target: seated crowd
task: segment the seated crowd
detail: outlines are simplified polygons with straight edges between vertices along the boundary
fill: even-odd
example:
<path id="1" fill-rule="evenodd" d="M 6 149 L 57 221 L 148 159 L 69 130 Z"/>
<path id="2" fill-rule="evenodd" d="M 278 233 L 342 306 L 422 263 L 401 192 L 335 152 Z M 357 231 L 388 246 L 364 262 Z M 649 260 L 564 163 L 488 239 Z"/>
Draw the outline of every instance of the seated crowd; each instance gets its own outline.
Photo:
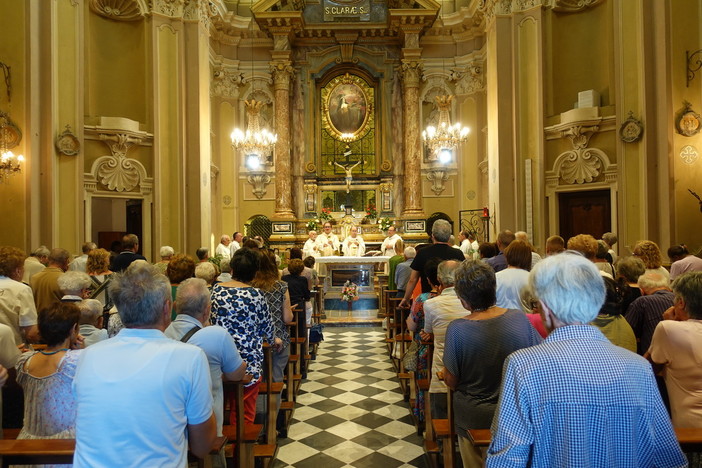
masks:
<path id="1" fill-rule="evenodd" d="M 282 381 L 290 350 L 290 336 L 286 325 L 293 321 L 291 299 L 304 309 L 316 280 L 303 278 L 301 293 L 298 282 L 304 267 L 301 259 L 290 261 L 288 276 L 282 276 L 275 253 L 262 248 L 262 240 L 249 240 L 225 259 L 217 253 L 216 262 L 210 260 L 207 249 L 197 249 L 198 261 L 167 246 L 161 248 L 162 260 L 153 266 L 138 254 L 138 239 L 132 234 L 123 238 L 123 252 L 112 254 L 93 245 L 83 251 L 87 260 L 79 268 L 72 268 L 67 250 L 39 248 L 28 260 L 20 249 L 0 246 L 0 385 L 8 379 L 8 368 L 17 367 L 17 382 L 24 391 L 24 423 L 18 438 L 76 438 L 75 466 L 185 466 L 187 449 L 197 456 L 206 455 L 225 424 L 223 380 L 245 380 L 243 415 L 236 415 L 234 406 L 231 420 L 241 417 L 250 425 L 256 416 L 258 391 L 262 379 L 264 342 L 273 346 L 273 381 Z M 212 459 L 215 466 L 226 466 L 223 454 Z M 42 264 L 26 277 L 25 264 Z M 106 441 L 116 436 L 121 442 L 116 445 Z M 285 432 L 284 421 L 278 429 Z"/>
<path id="2" fill-rule="evenodd" d="M 419 421 L 425 418 L 425 407 L 435 419 L 448 417 L 448 394 L 452 390 L 454 420 L 463 466 L 687 466 L 673 428 L 702 428 L 702 327 L 702 261 L 683 246 L 673 246 L 667 252 L 673 266 L 664 269 L 661 251 L 653 241 L 638 241 L 631 256 L 616 256 L 616 236 L 607 232 L 600 241 L 584 233 L 567 240 L 554 235 L 547 240 L 543 259 L 523 232 L 500 231 L 495 244 L 478 244 L 472 232 L 459 232 L 459 245 L 451 246 L 451 224 L 440 219 L 432 226 L 432 243 L 410 247 L 397 240 L 390 260 L 391 278 L 400 306 L 410 308 L 407 325 L 417 349 L 416 374 L 431 381 L 425 392 L 419 392 L 411 410 Z M 259 394 L 264 368 L 264 342 L 271 346 L 273 383 L 282 381 L 290 353 L 293 309 L 305 311 L 307 321 L 298 320 L 296 333 L 304 335 L 311 318 L 310 290 L 318 284 L 313 257 L 304 258 L 302 249 L 292 248 L 287 268 L 281 271 L 279 257 L 263 247 L 263 239 L 246 239 L 239 233 L 222 237 L 213 257 L 207 248 L 198 249 L 195 258 L 162 246 L 159 261 L 152 266 L 138 252 L 138 237 L 125 235 L 119 252 L 100 249 L 88 241 L 72 262 L 66 249 L 39 247 L 27 259 L 21 249 L 0 246 L 0 384 L 9 378 L 6 369 L 14 367 L 25 397 L 24 422 L 19 439 L 76 438 L 75 466 L 187 466 L 187 450 L 204 458 L 226 422 L 223 381 L 250 377 L 243 393 L 244 420 L 251 425 L 262 410 Z M 469 429 L 492 429 L 492 444 L 482 451 L 470 442 Z M 224 456 L 213 456 L 215 466 L 225 466 Z M 279 417 L 278 434 L 285 437 L 285 426 Z"/>

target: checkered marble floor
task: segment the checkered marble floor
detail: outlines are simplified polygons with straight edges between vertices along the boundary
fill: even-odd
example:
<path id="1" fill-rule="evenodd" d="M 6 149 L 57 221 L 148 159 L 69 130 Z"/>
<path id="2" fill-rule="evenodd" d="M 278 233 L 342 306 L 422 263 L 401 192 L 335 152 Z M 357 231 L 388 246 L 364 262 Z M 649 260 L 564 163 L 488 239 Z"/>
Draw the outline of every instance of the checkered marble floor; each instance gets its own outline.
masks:
<path id="1" fill-rule="evenodd" d="M 381 328 L 359 327 L 325 327 L 324 332 L 325 341 L 320 344 L 317 360 L 311 361 L 307 379 L 303 383 L 287 438 L 279 440 L 279 451 L 273 468 L 292 467 L 300 468 L 379 467 L 387 468 L 406 467 L 427 467 L 420 439 L 409 415 L 408 405 L 404 400 L 384 342 L 385 334 Z"/>

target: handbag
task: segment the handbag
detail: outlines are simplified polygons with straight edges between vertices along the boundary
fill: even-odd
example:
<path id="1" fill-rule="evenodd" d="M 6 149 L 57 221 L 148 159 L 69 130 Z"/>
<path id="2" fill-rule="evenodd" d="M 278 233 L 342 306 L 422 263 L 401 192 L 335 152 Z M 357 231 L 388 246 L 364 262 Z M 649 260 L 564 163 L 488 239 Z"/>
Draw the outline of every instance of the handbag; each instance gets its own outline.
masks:
<path id="1" fill-rule="evenodd" d="M 402 363 L 405 370 L 411 372 L 416 372 L 417 368 L 418 352 L 418 343 L 414 339 L 408 348 L 402 358 Z"/>
<path id="2" fill-rule="evenodd" d="M 324 340 L 323 331 L 323 324 L 315 324 L 311 326 L 309 334 L 309 342 L 315 344 L 313 343 L 318 343 Z"/>

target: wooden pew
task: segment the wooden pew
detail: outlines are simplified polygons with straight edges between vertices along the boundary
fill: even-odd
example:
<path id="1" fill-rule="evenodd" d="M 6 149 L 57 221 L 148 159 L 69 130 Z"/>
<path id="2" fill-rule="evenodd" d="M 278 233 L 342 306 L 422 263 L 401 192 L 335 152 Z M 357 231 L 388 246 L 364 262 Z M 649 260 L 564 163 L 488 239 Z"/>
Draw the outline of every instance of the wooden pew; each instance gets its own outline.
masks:
<path id="1" fill-rule="evenodd" d="M 678 441 L 681 447 L 684 452 L 695 452 L 702 451 L 702 428 L 675 428 L 674 430 Z M 467 432 L 470 442 L 477 447 L 486 447 L 490 445 L 491 441 L 491 433 L 490 429 L 469 429 Z"/>
<path id="2" fill-rule="evenodd" d="M 225 416 L 225 421 L 230 420 L 230 425 L 223 425 L 223 435 L 227 437 L 230 441 L 234 443 L 234 447 L 231 453 L 227 452 L 227 458 L 234 458 L 234 464 L 235 468 L 253 468 L 254 464 L 254 446 L 262 429 L 262 425 L 251 425 L 245 424 L 244 417 L 243 389 L 245 385 L 251 381 L 252 376 L 248 375 L 242 381 L 223 381 L 224 392 Z M 234 394 L 234 402 L 236 410 L 236 420 L 231 424 L 231 412 L 227 410 L 226 405 L 231 400 L 228 395 Z"/>
<path id="3" fill-rule="evenodd" d="M 702 428 L 674 428 L 678 440 L 684 452 L 702 452 Z"/>
<path id="4" fill-rule="evenodd" d="M 436 439 L 431 409 L 429 389 L 432 376 L 431 372 L 433 356 L 433 342 L 429 342 L 427 346 L 427 368 L 428 370 L 426 379 L 420 379 L 417 381 L 418 389 L 423 391 L 424 395 L 424 403 L 425 425 L 423 447 L 431 466 L 435 467 L 439 467 L 439 447 Z"/>
<path id="5" fill-rule="evenodd" d="M 72 464 L 75 448 L 75 439 L 1 439 L 0 444 L 0 457 L 2 457 L 2 468 L 6 468 L 12 465 L 39 464 Z M 211 457 L 198 458 L 189 453 L 188 458 L 191 463 L 196 461 L 199 468 L 208 468 L 212 466 Z M 227 442 L 227 437 L 217 437 L 209 455 L 216 455 L 221 451 Z"/>
<path id="6" fill-rule="evenodd" d="M 305 356 L 306 333 L 302 336 L 298 325 L 300 321 L 305 322 L 305 311 L 293 306 L 292 311 L 293 311 L 294 321 L 288 324 L 290 335 L 290 354 L 288 366 L 286 374 L 286 391 L 288 403 L 296 401 L 297 396 L 302 378 L 302 363 Z"/>
<path id="7" fill-rule="evenodd" d="M 274 457 L 277 451 L 277 442 L 276 424 L 278 412 L 277 409 L 277 401 L 282 393 L 284 382 L 273 382 L 273 349 L 268 343 L 264 343 L 263 349 L 264 353 L 264 362 L 263 379 L 259 388 L 259 395 L 264 395 L 265 405 L 265 444 L 256 444 L 254 447 L 254 458 L 262 460 L 263 468 L 267 467 L 270 462 Z"/>
<path id="8" fill-rule="evenodd" d="M 456 436 L 454 427 L 453 408 L 453 391 L 448 387 L 447 400 L 447 408 L 448 418 L 444 419 L 432 419 L 432 426 L 436 440 L 442 440 L 443 467 L 453 467 L 455 460 L 455 448 Z"/>
<path id="9" fill-rule="evenodd" d="M 10 465 L 25 464 L 72 464 L 75 448 L 75 439 L 24 439 L 20 440 L 12 439 L 4 439 L 0 441 L 0 455 L 2 458 L 2 468 L 10 467 Z"/>
<path id="10" fill-rule="evenodd" d="M 397 362 L 398 377 L 405 401 L 408 401 L 411 393 L 410 384 L 410 374 L 404 367 L 402 359 L 413 340 L 412 333 L 408 331 L 406 322 L 411 310 L 406 308 L 395 307 L 395 322 L 396 326 L 395 347 L 399 348 L 399 353 L 400 358 Z"/>
<path id="11" fill-rule="evenodd" d="M 468 438 L 473 445 L 477 447 L 486 447 L 490 445 L 491 439 L 491 433 L 490 429 L 468 429 L 467 432 Z"/>

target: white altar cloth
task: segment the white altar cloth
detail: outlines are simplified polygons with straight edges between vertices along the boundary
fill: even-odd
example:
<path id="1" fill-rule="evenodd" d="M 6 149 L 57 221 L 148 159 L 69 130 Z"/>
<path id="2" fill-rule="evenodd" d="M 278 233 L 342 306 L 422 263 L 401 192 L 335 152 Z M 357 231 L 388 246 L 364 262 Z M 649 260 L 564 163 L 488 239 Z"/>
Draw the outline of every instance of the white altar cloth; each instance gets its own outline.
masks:
<path id="1" fill-rule="evenodd" d="M 344 263 L 355 264 L 384 263 L 387 263 L 391 257 L 387 256 L 375 256 L 361 257 L 339 256 L 327 256 L 325 257 L 319 257 L 315 258 L 315 263 L 328 264 L 340 264 Z"/>

